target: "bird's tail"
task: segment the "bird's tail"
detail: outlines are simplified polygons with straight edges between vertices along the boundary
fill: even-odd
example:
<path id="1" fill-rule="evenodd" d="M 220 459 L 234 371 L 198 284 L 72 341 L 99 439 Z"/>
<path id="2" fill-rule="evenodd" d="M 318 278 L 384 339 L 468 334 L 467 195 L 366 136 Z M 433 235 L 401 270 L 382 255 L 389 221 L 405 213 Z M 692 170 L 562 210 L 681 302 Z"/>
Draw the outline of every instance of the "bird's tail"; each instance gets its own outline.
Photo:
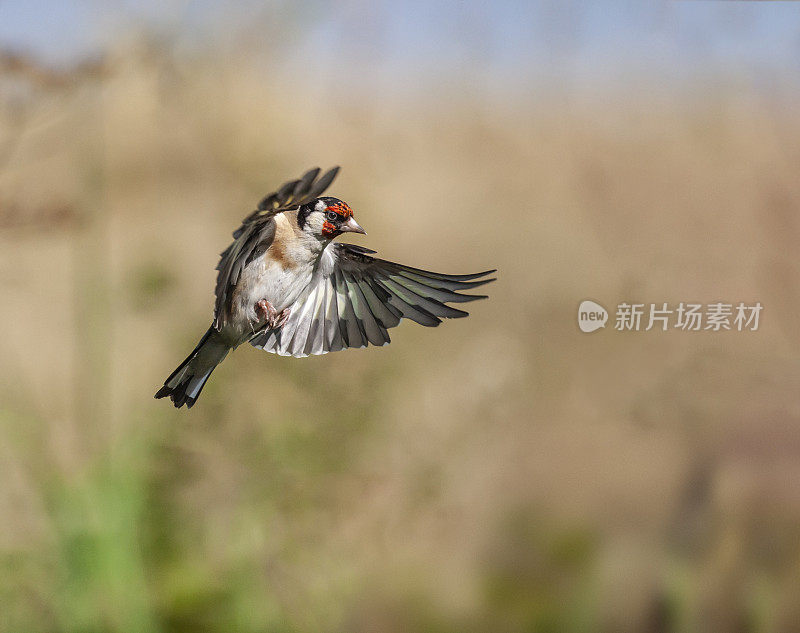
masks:
<path id="1" fill-rule="evenodd" d="M 187 408 L 191 408 L 199 396 L 206 382 L 214 369 L 227 355 L 229 347 L 218 338 L 216 331 L 212 326 L 204 335 L 193 351 L 166 380 L 163 387 L 155 394 L 155 398 L 170 397 L 175 407 L 179 408 L 185 404 Z"/>

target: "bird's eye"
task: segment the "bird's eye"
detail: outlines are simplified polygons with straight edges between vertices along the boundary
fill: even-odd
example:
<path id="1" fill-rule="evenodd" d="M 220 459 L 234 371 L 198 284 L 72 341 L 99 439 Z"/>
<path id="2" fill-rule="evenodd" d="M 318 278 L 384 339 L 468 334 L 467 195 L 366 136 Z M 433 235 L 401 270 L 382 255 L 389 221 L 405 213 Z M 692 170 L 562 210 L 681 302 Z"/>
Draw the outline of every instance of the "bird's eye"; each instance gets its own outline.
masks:
<path id="1" fill-rule="evenodd" d="M 328 211 L 326 214 L 327 221 L 328 220 L 332 222 L 336 220 L 338 216 L 336 212 L 332 211 Z"/>

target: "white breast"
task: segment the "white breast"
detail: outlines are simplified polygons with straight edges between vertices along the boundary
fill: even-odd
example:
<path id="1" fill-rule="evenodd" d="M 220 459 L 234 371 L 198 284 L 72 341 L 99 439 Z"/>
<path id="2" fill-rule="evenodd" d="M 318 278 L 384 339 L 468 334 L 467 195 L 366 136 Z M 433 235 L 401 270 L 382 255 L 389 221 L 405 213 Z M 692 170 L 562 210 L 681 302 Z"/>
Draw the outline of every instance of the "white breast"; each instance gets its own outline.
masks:
<path id="1" fill-rule="evenodd" d="M 263 299 L 268 301 L 279 311 L 291 306 L 306 289 L 312 278 L 319 252 L 304 240 L 298 238 L 285 215 L 281 214 L 275 217 L 276 229 L 273 243 L 263 256 L 255 259 L 244 268 L 232 297 L 232 306 L 230 327 L 234 336 L 241 342 L 248 339 L 265 322 L 256 311 L 256 303 Z"/>

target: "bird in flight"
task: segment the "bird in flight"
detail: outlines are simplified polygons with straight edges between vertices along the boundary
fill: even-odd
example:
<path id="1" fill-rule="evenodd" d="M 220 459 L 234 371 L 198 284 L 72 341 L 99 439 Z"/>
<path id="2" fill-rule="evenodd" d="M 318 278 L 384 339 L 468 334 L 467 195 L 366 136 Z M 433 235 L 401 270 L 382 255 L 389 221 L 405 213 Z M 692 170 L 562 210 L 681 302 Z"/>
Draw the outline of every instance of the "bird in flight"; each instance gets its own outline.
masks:
<path id="1" fill-rule="evenodd" d="M 404 317 L 426 326 L 437 326 L 442 318 L 466 317 L 468 312 L 446 305 L 487 298 L 483 295 L 459 293 L 495 280 L 485 278 L 495 270 L 463 275 L 448 275 L 414 268 L 372 257 L 373 251 L 353 244 L 333 243 L 333 239 L 346 232 L 365 234 L 348 204 L 337 198 L 322 195 L 337 175 L 338 166 L 321 175 L 317 167 L 266 196 L 233 234 L 234 240 L 221 256 L 217 269 L 213 323 L 190 354 L 167 379 L 154 398 L 170 397 L 175 407 L 193 406 L 214 368 L 234 349 L 243 343 L 281 355 L 299 357 L 390 343 L 388 329 L 397 326 Z"/>

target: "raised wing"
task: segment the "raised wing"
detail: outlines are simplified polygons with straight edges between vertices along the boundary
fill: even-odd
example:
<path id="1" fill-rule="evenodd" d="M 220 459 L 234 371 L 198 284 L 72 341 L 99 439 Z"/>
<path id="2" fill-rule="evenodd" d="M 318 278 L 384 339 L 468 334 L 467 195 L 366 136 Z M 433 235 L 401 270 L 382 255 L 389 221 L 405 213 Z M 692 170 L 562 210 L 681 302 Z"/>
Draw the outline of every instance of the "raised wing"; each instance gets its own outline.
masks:
<path id="1" fill-rule="evenodd" d="M 214 328 L 221 329 L 229 315 L 229 306 L 230 294 L 238 282 L 242 269 L 252 260 L 265 252 L 274 238 L 275 227 L 274 218 L 277 214 L 311 202 L 328 188 L 338 173 L 338 165 L 318 178 L 321 169 L 315 168 L 307 171 L 301 178 L 287 182 L 276 191 L 269 194 L 262 199 L 256 210 L 243 220 L 242 224 L 233 234 L 234 241 L 221 254 L 220 260 L 216 268 L 218 272 L 215 293 Z"/>
<path id="2" fill-rule="evenodd" d="M 252 345 L 270 352 L 298 357 L 321 354 L 353 347 L 358 348 L 370 345 L 386 345 L 391 341 L 387 330 L 398 325 L 404 317 L 426 326 L 437 326 L 443 318 L 468 317 L 468 312 L 446 305 L 482 299 L 485 295 L 459 294 L 495 280 L 485 278 L 495 270 L 465 275 L 449 275 L 413 268 L 372 257 L 374 251 L 350 244 L 331 244 L 326 248 L 309 289 L 293 306 L 289 319 L 280 329 L 262 331 L 250 340 Z"/>

